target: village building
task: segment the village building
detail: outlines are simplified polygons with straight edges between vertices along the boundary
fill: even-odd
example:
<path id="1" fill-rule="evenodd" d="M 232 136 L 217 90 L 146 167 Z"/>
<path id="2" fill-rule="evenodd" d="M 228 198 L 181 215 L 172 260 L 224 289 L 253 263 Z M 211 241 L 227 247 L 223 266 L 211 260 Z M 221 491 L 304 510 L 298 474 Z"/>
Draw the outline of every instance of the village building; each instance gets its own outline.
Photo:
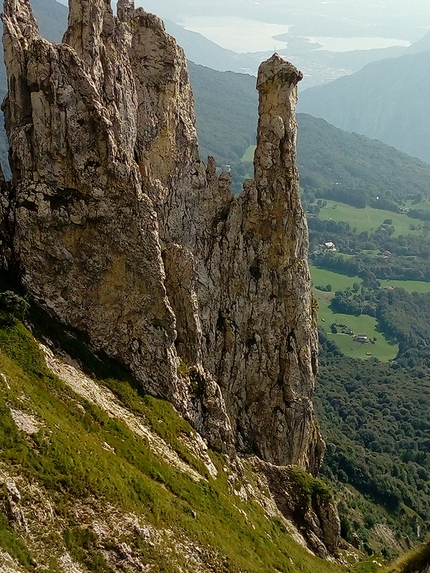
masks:
<path id="1" fill-rule="evenodd" d="M 337 250 L 335 244 L 333 242 L 329 241 L 329 242 L 324 243 L 324 246 L 325 250 L 335 252 Z"/>

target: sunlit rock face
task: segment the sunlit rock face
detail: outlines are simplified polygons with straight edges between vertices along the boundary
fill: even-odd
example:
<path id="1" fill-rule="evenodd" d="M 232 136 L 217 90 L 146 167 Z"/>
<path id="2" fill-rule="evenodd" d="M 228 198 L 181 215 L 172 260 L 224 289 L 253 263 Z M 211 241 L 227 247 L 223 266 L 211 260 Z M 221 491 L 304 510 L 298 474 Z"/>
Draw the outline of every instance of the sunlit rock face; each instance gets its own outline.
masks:
<path id="1" fill-rule="evenodd" d="M 260 94 L 259 120 L 254 181 L 248 181 L 240 198 L 231 195 L 229 174 L 218 175 L 212 158 L 205 164 L 199 160 L 192 94 L 184 54 L 158 18 L 124 0 L 118 2 L 118 16 L 114 18 L 109 0 L 69 0 L 69 27 L 60 46 L 41 39 L 28 0 L 4 0 L 4 44 L 9 90 L 4 106 L 13 180 L 3 192 L 3 263 L 15 271 L 32 297 L 63 323 L 86 334 L 92 346 L 123 362 L 146 390 L 169 399 L 217 449 L 227 452 L 253 452 L 276 465 L 297 464 L 312 472 L 318 471 L 324 447 L 314 417 L 312 401 L 317 365 L 317 335 L 307 259 L 307 228 L 298 193 L 295 109 L 300 72 L 276 55 L 261 65 L 256 86 Z"/>

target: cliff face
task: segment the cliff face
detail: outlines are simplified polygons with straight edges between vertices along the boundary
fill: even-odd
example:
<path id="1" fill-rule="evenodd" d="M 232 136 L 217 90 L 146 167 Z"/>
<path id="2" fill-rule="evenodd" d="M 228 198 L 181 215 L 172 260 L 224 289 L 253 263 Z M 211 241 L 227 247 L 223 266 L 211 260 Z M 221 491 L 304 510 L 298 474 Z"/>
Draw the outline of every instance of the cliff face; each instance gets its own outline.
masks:
<path id="1" fill-rule="evenodd" d="M 162 393 L 167 393 L 177 383 L 174 345 L 175 335 L 175 318 L 166 296 L 156 214 L 151 203 L 142 191 L 140 174 L 134 158 L 134 147 L 137 135 L 137 100 L 134 80 L 127 55 L 127 30 L 120 26 L 114 35 L 114 20 L 106 3 L 85 3 L 71 3 L 70 26 L 66 36 L 70 44 L 53 45 L 40 38 L 28 1 L 5 3 L 4 42 L 9 91 L 4 108 L 10 147 L 10 161 L 13 174 L 13 189 L 10 222 L 12 227 L 13 259 L 18 266 L 22 282 L 32 295 L 65 323 L 88 333 L 93 344 L 127 363 L 142 383 L 150 385 L 155 378 Z M 75 31 L 80 22 L 82 32 Z"/>
<path id="2" fill-rule="evenodd" d="M 231 196 L 229 174 L 217 175 L 213 160 L 200 163 L 194 122 L 193 99 L 183 52 L 165 32 L 162 22 L 126 0 L 118 1 L 118 17 L 113 16 L 109 0 L 69 0 L 69 27 L 60 46 L 41 39 L 28 0 L 4 0 L 4 46 L 10 90 L 4 104 L 13 181 L 4 188 L 4 264 L 17 271 L 22 283 L 35 300 L 63 323 L 87 334 L 92 346 L 123 362 L 146 389 L 170 400 L 216 448 L 228 452 L 253 452 L 276 465 L 296 464 L 316 473 L 324 448 L 313 413 L 312 398 L 317 366 L 317 337 L 307 261 L 307 228 L 299 199 L 295 152 L 296 132 L 295 109 L 300 72 L 275 54 L 260 67 L 257 85 L 260 95 L 259 122 L 254 181 L 248 181 L 240 198 Z"/>

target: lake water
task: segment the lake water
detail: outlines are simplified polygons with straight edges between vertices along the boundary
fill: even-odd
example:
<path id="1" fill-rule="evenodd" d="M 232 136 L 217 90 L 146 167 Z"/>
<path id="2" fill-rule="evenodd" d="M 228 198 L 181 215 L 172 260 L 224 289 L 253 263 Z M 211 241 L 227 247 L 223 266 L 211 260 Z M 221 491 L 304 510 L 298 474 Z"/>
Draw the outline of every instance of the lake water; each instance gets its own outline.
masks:
<path id="1" fill-rule="evenodd" d="M 393 39 L 369 37 L 354 37 L 350 38 L 326 37 L 313 37 L 309 40 L 321 44 L 323 49 L 335 52 L 342 52 L 356 50 L 364 50 L 380 48 L 387 48 L 393 46 L 398 46 L 407 47 L 412 44 L 408 41 Z"/>
<path id="2" fill-rule="evenodd" d="M 273 36 L 288 33 L 289 25 L 274 24 L 238 17 L 199 17 L 191 16 L 183 19 L 179 24 L 190 30 L 201 34 L 224 48 L 239 52 L 246 52 L 275 51 L 285 48 L 285 42 L 274 40 Z M 340 38 L 334 37 L 312 37 L 311 41 L 320 43 L 324 49 L 337 52 L 378 48 L 384 48 L 392 46 L 409 46 L 410 42 L 402 40 L 382 38 L 366 37 Z"/>
<path id="3" fill-rule="evenodd" d="M 185 17 L 182 21 L 178 23 L 187 29 L 201 34 L 210 40 L 225 48 L 238 52 L 254 52 L 274 50 L 283 48 L 285 44 L 284 42 L 275 41 L 272 36 L 288 33 L 289 29 L 288 25 L 271 24 L 254 20 L 238 17 Z"/>

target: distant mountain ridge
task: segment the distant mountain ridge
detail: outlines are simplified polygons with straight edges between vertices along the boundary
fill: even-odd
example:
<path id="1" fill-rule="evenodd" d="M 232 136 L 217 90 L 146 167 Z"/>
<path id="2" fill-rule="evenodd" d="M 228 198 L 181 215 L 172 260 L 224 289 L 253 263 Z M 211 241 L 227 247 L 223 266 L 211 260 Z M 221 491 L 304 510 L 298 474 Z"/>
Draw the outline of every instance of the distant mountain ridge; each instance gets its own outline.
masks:
<path id="1" fill-rule="evenodd" d="M 378 139 L 430 164 L 430 77 L 428 73 L 430 66 L 430 51 L 416 53 L 409 53 L 400 57 L 373 63 L 366 66 L 360 71 L 350 76 L 340 78 L 328 84 L 308 89 L 301 93 L 297 110 L 322 118 L 341 129 L 362 134 L 371 138 Z M 427 36 L 423 41 L 424 46 L 428 41 Z"/>

